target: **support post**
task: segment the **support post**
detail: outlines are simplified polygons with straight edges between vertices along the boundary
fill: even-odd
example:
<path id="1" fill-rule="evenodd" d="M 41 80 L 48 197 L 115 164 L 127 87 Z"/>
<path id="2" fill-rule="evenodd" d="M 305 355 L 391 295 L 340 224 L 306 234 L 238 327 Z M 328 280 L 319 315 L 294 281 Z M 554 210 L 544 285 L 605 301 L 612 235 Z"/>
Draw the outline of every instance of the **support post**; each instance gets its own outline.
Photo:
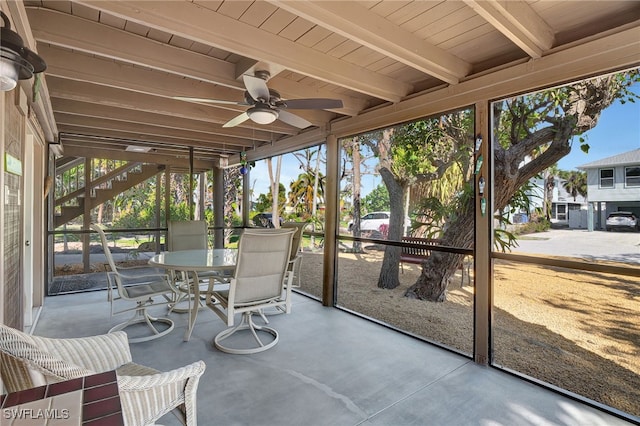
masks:
<path id="1" fill-rule="evenodd" d="M 155 227 L 160 229 L 161 215 L 161 192 L 162 172 L 155 175 L 156 182 L 155 193 Z M 160 241 L 160 231 L 155 231 L 154 235 L 155 243 L 155 252 L 159 254 L 161 250 Z"/>
<path id="2" fill-rule="evenodd" d="M 335 282 L 337 258 L 336 243 L 338 216 L 339 172 L 339 152 L 338 139 L 334 134 L 330 134 L 327 138 L 326 149 L 327 147 L 327 162 L 325 194 L 325 215 L 323 265 L 323 293 L 322 302 L 324 306 L 335 306 Z"/>
<path id="3" fill-rule="evenodd" d="M 475 288 L 474 299 L 474 359 L 477 364 L 486 365 L 490 363 L 491 347 L 490 327 L 492 322 L 493 293 L 491 286 L 492 279 L 491 240 L 493 209 L 492 204 L 492 174 L 490 164 L 492 164 L 491 151 L 491 135 L 489 111 L 489 101 L 485 100 L 475 103 L 475 129 L 477 137 L 482 137 L 482 142 L 475 153 L 476 166 L 480 157 L 482 159 L 480 167 L 475 175 L 475 232 L 474 265 Z M 479 189 L 481 179 L 483 179 L 483 194 L 481 195 Z"/>
<path id="4" fill-rule="evenodd" d="M 249 214 L 251 210 L 251 196 L 250 179 L 251 169 L 247 166 L 247 174 L 243 175 L 243 179 L 242 184 L 243 184 L 242 205 L 242 227 L 249 227 Z"/>
<path id="5" fill-rule="evenodd" d="M 168 228 L 168 223 L 171 219 L 170 202 L 171 187 L 170 189 L 171 181 L 170 176 L 171 170 L 171 166 L 167 163 L 164 175 L 165 186 L 164 189 L 165 218 L 164 227 Z M 168 247 L 168 230 L 165 234 L 165 252 Z"/>
<path id="6" fill-rule="evenodd" d="M 193 147 L 189 147 L 189 197 L 188 199 L 189 217 L 190 220 L 194 220 L 194 207 L 193 203 L 194 181 L 194 151 Z"/>
<path id="7" fill-rule="evenodd" d="M 84 273 L 90 273 L 90 233 L 87 231 L 90 229 L 91 219 L 90 212 L 91 214 L 91 193 L 92 179 L 91 158 L 85 156 L 85 162 L 84 169 L 85 177 L 84 188 L 83 230 L 87 232 L 82 234 L 82 251 L 83 269 Z"/>
<path id="8" fill-rule="evenodd" d="M 214 190 L 213 196 L 214 200 L 213 204 L 214 210 L 214 248 L 218 249 L 220 248 L 224 248 L 224 176 L 224 169 L 218 166 L 214 166 L 213 170 Z"/>

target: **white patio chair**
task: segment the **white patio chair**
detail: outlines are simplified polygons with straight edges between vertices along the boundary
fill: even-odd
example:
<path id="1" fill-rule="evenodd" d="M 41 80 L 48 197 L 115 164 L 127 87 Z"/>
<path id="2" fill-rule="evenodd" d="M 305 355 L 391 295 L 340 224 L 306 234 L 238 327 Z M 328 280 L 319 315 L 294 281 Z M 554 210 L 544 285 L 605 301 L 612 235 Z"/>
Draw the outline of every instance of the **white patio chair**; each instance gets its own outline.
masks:
<path id="1" fill-rule="evenodd" d="M 113 327 L 110 332 L 121 330 L 134 324 L 145 323 L 153 331 L 151 335 L 128 339 L 133 343 L 146 341 L 161 337 L 172 331 L 174 327 L 173 321 L 168 318 L 159 318 L 153 317 L 148 313 L 147 308 L 158 305 L 163 305 L 175 299 L 177 290 L 171 283 L 169 277 L 165 274 L 152 274 L 147 272 L 143 274 L 132 274 L 136 269 L 140 270 L 140 267 L 125 268 L 117 267 L 110 250 L 106 236 L 101 228 L 94 224 L 89 225 L 100 237 L 104 252 L 111 271 L 107 272 L 108 286 L 108 298 L 111 305 L 111 315 L 134 311 L 134 315 L 128 320 Z M 135 302 L 135 306 L 117 311 L 114 310 L 114 302 L 119 299 Z M 163 298 L 162 302 L 155 302 L 153 298 Z M 156 328 L 156 324 L 164 324 L 161 329 Z M 113 291 L 115 286 L 117 296 Z"/>
<path id="2" fill-rule="evenodd" d="M 240 238 L 236 267 L 233 277 L 230 282 L 228 290 L 216 290 L 211 287 L 207 293 L 207 305 L 230 327 L 214 337 L 214 346 L 221 351 L 234 354 L 249 354 L 264 351 L 276 345 L 279 339 L 278 332 L 273 328 L 255 325 L 252 318 L 253 313 L 260 315 L 263 309 L 274 307 L 284 307 L 287 301 L 282 298 L 291 250 L 291 244 L 295 229 L 282 229 L 260 230 L 245 229 Z M 258 345 L 244 349 L 225 346 L 221 342 L 241 330 L 249 330 Z M 266 344 L 258 337 L 258 332 L 264 332 L 271 335 L 272 341 Z M 241 322 L 234 327 L 234 319 L 236 312 L 242 315 Z"/>
<path id="3" fill-rule="evenodd" d="M 167 251 L 196 250 L 204 250 L 208 249 L 208 226 L 206 221 L 202 220 L 191 220 L 187 221 L 168 221 L 167 246 Z M 186 301 L 191 292 L 188 286 L 192 284 L 193 278 L 188 276 L 187 272 L 181 271 L 169 271 L 175 286 L 180 292 L 175 301 L 170 308 L 170 312 L 186 313 L 189 310 L 175 307 L 181 302 Z M 206 284 L 206 280 L 212 285 L 217 281 L 225 282 L 225 278 L 223 274 L 214 271 L 197 273 L 201 284 Z M 205 307 L 199 300 L 199 309 Z"/>
<path id="4" fill-rule="evenodd" d="M 308 223 L 305 222 L 286 222 L 282 224 L 282 229 L 295 229 L 292 241 L 289 263 L 285 277 L 284 290 L 282 298 L 285 302 L 285 306 L 278 306 L 273 309 L 260 311 L 260 315 L 267 325 L 269 322 L 266 316 L 284 313 L 290 313 L 292 306 L 292 287 L 300 288 L 300 271 L 302 259 L 301 247 L 303 232 Z M 255 231 L 259 232 L 264 231 L 269 232 L 269 230 L 256 229 Z M 297 284 L 293 283 L 297 276 Z"/>
<path id="5" fill-rule="evenodd" d="M 299 288 L 301 279 L 300 274 L 302 259 L 302 249 L 301 251 L 302 244 L 303 232 L 308 223 L 304 222 L 284 222 L 281 228 L 293 228 L 297 230 L 293 237 L 288 272 L 294 275 L 294 281 L 298 281 L 291 286 Z"/>
<path id="6" fill-rule="evenodd" d="M 167 246 L 168 251 L 190 250 L 199 249 L 208 249 L 208 243 L 207 238 L 208 232 L 207 223 L 203 220 L 192 220 L 188 221 L 168 221 Z"/>
<path id="7" fill-rule="evenodd" d="M 156 420 L 171 411 L 187 426 L 197 426 L 196 407 L 196 395 L 199 380 L 206 367 L 202 360 L 168 372 L 161 372 L 152 368 L 133 363 L 126 333 L 121 331 L 108 334 L 81 338 L 60 339 L 32 336 L 4 325 L 0 324 L 0 373 L 4 384 L 8 392 L 14 392 L 94 374 L 115 370 L 118 378 L 118 387 L 124 422 L 128 426 L 141 426 L 153 424 Z"/>

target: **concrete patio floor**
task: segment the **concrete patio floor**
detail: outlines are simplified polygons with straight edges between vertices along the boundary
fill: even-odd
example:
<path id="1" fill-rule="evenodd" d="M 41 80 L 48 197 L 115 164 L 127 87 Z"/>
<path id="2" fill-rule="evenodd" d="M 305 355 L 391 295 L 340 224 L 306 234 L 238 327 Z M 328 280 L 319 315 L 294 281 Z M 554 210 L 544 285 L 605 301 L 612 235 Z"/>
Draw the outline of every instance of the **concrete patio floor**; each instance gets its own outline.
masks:
<path id="1" fill-rule="evenodd" d="M 202 359 L 208 365 L 198 387 L 198 424 L 203 425 L 326 426 L 377 425 L 507 425 L 511 426 L 530 425 L 628 425 L 632 423 L 493 368 L 476 365 L 469 359 L 386 328 L 337 309 L 323 307 L 320 302 L 296 294 L 291 315 L 269 316 L 271 325 L 280 332 L 280 341 L 275 347 L 263 353 L 250 355 L 229 355 L 212 347 L 212 338 L 226 327 L 220 319 L 207 309 L 201 310 L 191 340 L 184 343 L 183 336 L 187 322 L 187 314 L 171 314 L 177 326 L 169 335 L 151 342 L 130 344 L 134 361 L 162 370 L 169 370 Z M 47 298 L 34 330 L 35 335 L 55 337 L 78 337 L 104 333 L 112 326 L 126 319 L 127 313 L 110 319 L 106 291 L 95 291 Z M 158 422 L 167 426 L 180 424 L 170 413 Z M 161 315 L 167 312 L 165 307 L 157 307 L 151 312 Z"/>

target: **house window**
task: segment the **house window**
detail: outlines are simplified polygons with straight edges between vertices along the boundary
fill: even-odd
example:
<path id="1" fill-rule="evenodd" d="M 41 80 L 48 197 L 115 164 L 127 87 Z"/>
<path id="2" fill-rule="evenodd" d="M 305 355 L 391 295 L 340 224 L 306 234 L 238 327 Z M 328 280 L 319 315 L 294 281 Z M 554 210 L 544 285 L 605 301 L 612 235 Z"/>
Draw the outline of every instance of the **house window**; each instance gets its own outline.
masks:
<path id="1" fill-rule="evenodd" d="M 625 167 L 625 187 L 640 187 L 640 166 L 635 166 L 631 167 Z"/>
<path id="2" fill-rule="evenodd" d="M 566 204 L 558 204 L 557 207 L 557 220 L 565 221 L 567 218 L 566 212 L 567 208 Z"/>
<path id="3" fill-rule="evenodd" d="M 600 188 L 613 188 L 614 186 L 614 169 L 600 169 Z"/>

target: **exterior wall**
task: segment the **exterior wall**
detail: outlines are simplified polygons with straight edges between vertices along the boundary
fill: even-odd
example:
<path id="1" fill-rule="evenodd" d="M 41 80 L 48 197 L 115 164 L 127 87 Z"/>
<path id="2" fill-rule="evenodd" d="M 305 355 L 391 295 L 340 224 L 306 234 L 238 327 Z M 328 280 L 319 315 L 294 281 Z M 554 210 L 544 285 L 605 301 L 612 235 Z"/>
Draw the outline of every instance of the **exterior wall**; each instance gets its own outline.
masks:
<path id="1" fill-rule="evenodd" d="M 7 171 L 5 160 L 8 154 L 22 163 L 23 159 L 25 132 L 25 119 L 15 101 L 20 95 L 20 90 L 15 90 L 4 94 L 3 105 L 3 130 L 2 151 L 2 189 L 0 199 L 3 220 L 0 227 L 2 244 L 1 248 L 3 259 L 2 281 L 1 288 L 3 295 L 3 323 L 18 328 L 23 328 L 22 245 L 22 219 L 23 215 L 22 190 L 23 179 L 21 175 Z"/>
<path id="2" fill-rule="evenodd" d="M 640 201 L 640 187 L 625 187 L 625 168 L 631 165 L 624 165 L 626 166 L 604 167 L 589 169 L 587 171 L 588 196 L 589 202 L 615 202 L 636 201 Z M 614 188 L 600 188 L 599 183 L 599 170 L 607 168 L 614 168 Z"/>
<path id="3" fill-rule="evenodd" d="M 41 89 L 39 100 L 32 99 L 34 79 L 20 80 L 16 88 L 7 92 L 0 92 L 0 250 L 2 257 L 0 264 L 0 322 L 23 330 L 30 325 L 32 309 L 43 304 L 44 298 L 46 224 L 44 185 L 48 152 L 46 143 L 55 140 L 52 123 L 45 107 L 46 92 Z M 0 0 L 0 9 L 10 17 L 12 30 L 18 32 L 32 47 L 36 44 L 31 35 L 22 2 L 9 2 Z M 9 168 L 5 163 L 8 153 L 18 166 Z M 42 118 L 45 127 L 39 125 Z M 25 285 L 25 278 L 30 280 Z"/>

